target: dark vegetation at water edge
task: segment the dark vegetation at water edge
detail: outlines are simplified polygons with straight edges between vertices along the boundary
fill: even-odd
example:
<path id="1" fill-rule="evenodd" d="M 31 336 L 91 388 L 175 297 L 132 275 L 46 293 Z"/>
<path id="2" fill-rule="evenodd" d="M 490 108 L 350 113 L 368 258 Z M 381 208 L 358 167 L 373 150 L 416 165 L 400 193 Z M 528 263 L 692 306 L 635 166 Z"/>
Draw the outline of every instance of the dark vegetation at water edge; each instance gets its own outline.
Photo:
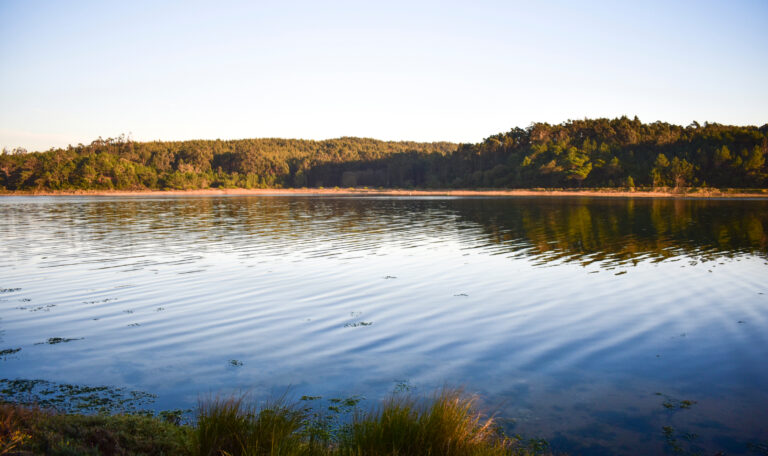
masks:
<path id="1" fill-rule="evenodd" d="M 123 137 L 37 153 L 0 155 L 0 190 L 94 190 L 195 189 L 216 187 L 265 188 L 357 186 L 397 188 L 522 188 L 539 187 L 558 188 L 675 187 L 768 188 L 768 124 L 761 127 L 694 123 L 685 127 L 659 122 L 646 124 L 635 118 L 573 120 L 557 125 L 536 123 L 525 129 L 516 128 L 490 137 L 478 144 L 391 142 L 349 137 L 322 141 L 277 139 L 203 140 L 172 142 L 135 142 Z"/>
<path id="2" fill-rule="evenodd" d="M 289 455 L 457 455 L 526 455 L 541 454 L 546 451 L 546 444 L 541 441 L 525 441 L 518 437 L 507 437 L 502 434 L 492 418 L 484 417 L 476 412 L 473 398 L 456 391 L 444 391 L 428 401 L 395 395 L 367 414 L 355 410 L 348 421 L 336 421 L 329 415 L 303 405 L 277 401 L 258 406 L 243 398 L 211 399 L 201 403 L 195 422 L 191 424 L 181 423 L 178 414 L 91 415 L 63 414 L 10 404 L 0 404 L 0 455 L 46 454 L 51 455 L 195 455 L 205 456 Z M 336 407 L 351 407 L 355 404 L 338 403 Z"/>

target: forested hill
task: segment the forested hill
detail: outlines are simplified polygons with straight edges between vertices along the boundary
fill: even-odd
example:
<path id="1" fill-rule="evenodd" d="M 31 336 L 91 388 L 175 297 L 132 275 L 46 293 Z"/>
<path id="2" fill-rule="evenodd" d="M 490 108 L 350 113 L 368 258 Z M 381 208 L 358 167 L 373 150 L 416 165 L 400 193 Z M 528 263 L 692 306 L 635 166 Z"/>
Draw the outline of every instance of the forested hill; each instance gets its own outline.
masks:
<path id="1" fill-rule="evenodd" d="M 94 141 L 90 144 L 34 153 L 0 155 L 0 190 L 159 189 L 184 189 L 218 187 L 349 187 L 353 186 L 446 188 L 607 187 L 768 187 L 768 125 L 744 127 L 694 123 L 685 127 L 659 122 L 647 124 L 624 117 L 616 119 L 573 120 L 557 125 L 538 123 L 495 135 L 478 144 L 391 142 L 360 138 L 342 138 L 322 141 L 277 139 L 207 140 L 172 142 L 136 142 L 120 138 Z"/>

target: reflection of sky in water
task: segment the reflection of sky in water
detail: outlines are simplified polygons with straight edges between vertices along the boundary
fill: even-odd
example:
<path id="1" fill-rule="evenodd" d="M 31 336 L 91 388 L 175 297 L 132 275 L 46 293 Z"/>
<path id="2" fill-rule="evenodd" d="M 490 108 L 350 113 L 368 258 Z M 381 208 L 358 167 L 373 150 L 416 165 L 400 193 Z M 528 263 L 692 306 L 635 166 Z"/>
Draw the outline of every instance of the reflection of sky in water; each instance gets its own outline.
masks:
<path id="1" fill-rule="evenodd" d="M 698 446 L 743 454 L 746 440 L 768 440 L 768 365 L 768 299 L 766 245 L 768 202 L 490 199 L 135 198 L 3 198 L 0 225 L 0 288 L 23 288 L 0 294 L 2 348 L 20 347 L 24 350 L 2 362 L 3 377 L 42 378 L 61 382 L 122 385 L 159 394 L 158 408 L 191 407 L 201 393 L 247 389 L 259 394 L 281 393 L 289 386 L 298 394 L 363 394 L 373 401 L 403 380 L 422 393 L 448 383 L 479 392 L 501 415 L 515 419 L 514 431 L 543 436 L 569 452 L 600 454 L 605 446 L 618 453 L 657 452 L 663 447 L 662 425 L 699 434 Z M 666 397 L 698 401 L 690 410 L 671 411 L 661 406 Z M 56 345 L 34 345 L 51 337 L 85 338 Z M 241 368 L 227 364 L 232 358 L 243 362 Z"/>

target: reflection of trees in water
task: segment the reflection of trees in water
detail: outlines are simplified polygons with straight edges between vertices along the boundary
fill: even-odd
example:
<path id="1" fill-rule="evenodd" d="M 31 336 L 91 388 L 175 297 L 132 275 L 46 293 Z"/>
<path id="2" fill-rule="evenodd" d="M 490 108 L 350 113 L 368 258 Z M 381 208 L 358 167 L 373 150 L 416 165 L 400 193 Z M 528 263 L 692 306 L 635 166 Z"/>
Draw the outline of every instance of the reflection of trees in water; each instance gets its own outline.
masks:
<path id="1" fill-rule="evenodd" d="M 490 235 L 492 242 L 510 247 L 510 251 L 537 258 L 544 262 L 556 260 L 577 261 L 587 264 L 593 262 L 628 263 L 646 259 L 660 260 L 680 255 L 695 256 L 703 260 L 740 253 L 749 253 L 768 257 L 768 201 L 745 201 L 613 199 L 564 199 L 531 199 L 459 201 L 456 208 L 462 217 L 480 224 Z"/>
<path id="2" fill-rule="evenodd" d="M 457 240 L 466 248 L 478 248 L 489 252 L 532 258 L 541 262 L 560 261 L 607 264 L 657 260 L 684 255 L 705 260 L 746 252 L 768 257 L 768 201 L 550 198 L 491 198 L 435 199 L 267 197 L 205 198 L 149 198 L 72 201 L 58 201 L 48 205 L 16 206 L 8 211 L 7 223 L 29 227 L 29 232 L 15 231 L 30 242 L 39 242 L 34 230 L 54 230 L 59 248 L 65 242 L 78 257 L 96 251 L 128 256 L 149 253 L 153 254 L 191 255 L 206 251 L 233 253 L 238 255 L 295 253 L 308 256 L 332 256 L 354 251 L 375 251 L 392 247 L 407 247 Z"/>

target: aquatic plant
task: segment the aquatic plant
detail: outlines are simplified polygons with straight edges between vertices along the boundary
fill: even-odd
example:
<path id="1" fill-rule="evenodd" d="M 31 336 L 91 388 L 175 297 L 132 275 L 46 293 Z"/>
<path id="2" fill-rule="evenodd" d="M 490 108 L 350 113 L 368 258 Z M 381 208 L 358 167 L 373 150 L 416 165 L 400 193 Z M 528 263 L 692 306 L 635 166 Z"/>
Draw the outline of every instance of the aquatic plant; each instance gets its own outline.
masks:
<path id="1" fill-rule="evenodd" d="M 37 345 L 41 345 L 46 344 L 53 345 L 63 343 L 65 343 L 78 340 L 82 340 L 84 338 L 68 338 L 55 337 L 47 339 L 45 342 L 40 342 L 35 344 Z"/>
<path id="2" fill-rule="evenodd" d="M 345 327 L 353 327 L 370 326 L 374 323 L 373 322 L 360 321 L 358 322 L 354 322 L 347 323 L 343 326 Z"/>
<path id="3" fill-rule="evenodd" d="M 93 386 L 59 383 L 37 379 L 0 379 L 0 402 L 12 403 L 22 405 L 43 407 L 67 413 L 136 413 L 143 410 L 154 401 L 155 395 L 145 392 L 105 386 Z"/>
<path id="4" fill-rule="evenodd" d="M 655 395 L 664 397 L 664 401 L 662 403 L 663 407 L 668 410 L 682 410 L 689 409 L 698 402 L 690 400 L 680 400 L 670 396 L 657 392 Z"/>
<path id="5" fill-rule="evenodd" d="M 18 347 L 20 348 L 12 348 L 0 350 L 0 357 L 1 357 L 5 358 L 6 356 L 14 354 L 22 350 L 22 348 Z"/>

